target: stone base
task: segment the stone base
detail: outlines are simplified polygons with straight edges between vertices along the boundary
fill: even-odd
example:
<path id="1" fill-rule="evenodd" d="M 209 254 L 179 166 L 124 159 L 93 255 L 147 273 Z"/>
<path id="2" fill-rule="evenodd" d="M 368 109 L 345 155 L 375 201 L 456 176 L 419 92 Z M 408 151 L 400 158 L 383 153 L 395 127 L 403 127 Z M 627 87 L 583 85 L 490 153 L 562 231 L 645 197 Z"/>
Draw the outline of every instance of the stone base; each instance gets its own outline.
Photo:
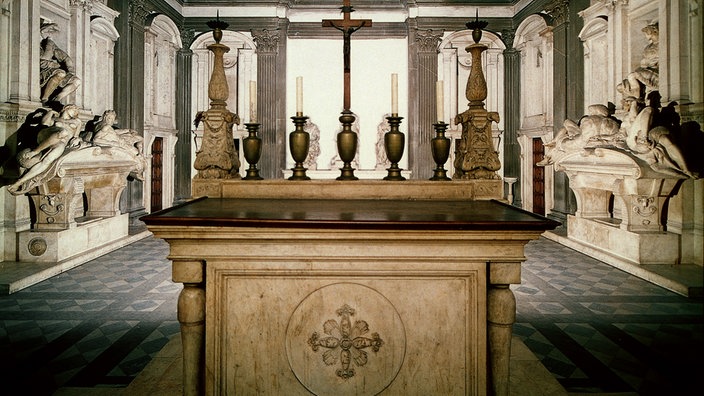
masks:
<path id="1" fill-rule="evenodd" d="M 74 228 L 56 231 L 46 231 L 30 230 L 19 233 L 19 242 L 18 253 L 20 262 L 59 262 L 111 243 L 128 235 L 129 214 L 122 214 L 117 216 L 106 218 L 86 220 Z"/>
<path id="2" fill-rule="evenodd" d="M 634 232 L 621 229 L 618 225 L 602 221 L 577 217 L 570 215 L 567 220 L 568 238 L 591 247 L 637 264 L 679 264 L 679 235 L 667 232 Z"/>

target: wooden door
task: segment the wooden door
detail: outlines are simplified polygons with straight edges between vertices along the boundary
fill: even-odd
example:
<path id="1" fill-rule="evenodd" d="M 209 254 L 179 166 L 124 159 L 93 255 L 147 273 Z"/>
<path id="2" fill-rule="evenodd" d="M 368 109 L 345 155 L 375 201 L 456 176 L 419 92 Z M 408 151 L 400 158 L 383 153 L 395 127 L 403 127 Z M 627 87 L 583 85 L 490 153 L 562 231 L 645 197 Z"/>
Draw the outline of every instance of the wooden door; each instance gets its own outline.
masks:
<path id="1" fill-rule="evenodd" d="M 545 152 L 544 146 L 540 138 L 533 138 L 533 148 L 533 212 L 541 215 L 545 215 L 545 168 L 537 165 L 537 163 L 543 160 Z"/>
<path id="2" fill-rule="evenodd" d="M 162 188 L 163 182 L 162 178 L 163 170 L 163 138 L 159 137 L 156 137 L 153 143 L 151 153 L 152 157 L 151 170 L 151 211 L 154 212 L 162 209 Z"/>

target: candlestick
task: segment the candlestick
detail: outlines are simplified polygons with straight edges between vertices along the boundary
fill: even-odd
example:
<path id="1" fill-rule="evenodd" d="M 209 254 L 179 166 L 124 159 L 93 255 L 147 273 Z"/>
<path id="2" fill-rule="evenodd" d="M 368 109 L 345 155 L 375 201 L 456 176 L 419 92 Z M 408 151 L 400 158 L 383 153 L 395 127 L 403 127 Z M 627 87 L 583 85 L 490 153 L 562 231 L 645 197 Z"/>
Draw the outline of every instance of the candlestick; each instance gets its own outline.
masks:
<path id="1" fill-rule="evenodd" d="M 436 112 L 436 118 L 438 123 L 442 123 L 444 118 L 444 87 L 443 82 L 444 81 L 440 80 L 436 82 L 436 99 L 437 103 Z"/>
<path id="2" fill-rule="evenodd" d="M 303 95 L 302 84 L 303 84 L 301 76 L 300 76 L 296 78 L 296 110 L 297 116 L 302 116 L 303 112 Z"/>
<path id="3" fill-rule="evenodd" d="M 392 115 L 397 116 L 398 114 L 398 74 L 394 73 L 391 76 L 391 111 Z"/>
<path id="4" fill-rule="evenodd" d="M 250 81 L 249 84 L 250 111 L 250 123 L 257 123 L 257 100 L 256 85 L 256 81 Z"/>

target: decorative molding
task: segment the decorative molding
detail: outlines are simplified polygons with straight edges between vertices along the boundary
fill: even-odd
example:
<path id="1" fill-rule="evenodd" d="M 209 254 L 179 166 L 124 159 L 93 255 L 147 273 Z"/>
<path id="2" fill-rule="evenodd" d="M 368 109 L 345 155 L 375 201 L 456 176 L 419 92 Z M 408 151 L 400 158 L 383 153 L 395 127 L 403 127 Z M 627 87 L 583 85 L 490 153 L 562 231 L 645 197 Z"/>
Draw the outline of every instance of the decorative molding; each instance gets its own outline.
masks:
<path id="1" fill-rule="evenodd" d="M 15 110 L 0 110 L 0 122 L 19 122 L 22 120 L 22 116 L 21 116 L 19 111 Z"/>
<path id="2" fill-rule="evenodd" d="M 257 53 L 278 53 L 278 46 L 280 37 L 280 33 L 279 29 L 269 30 L 271 29 L 263 29 L 259 30 L 252 30 L 251 33 L 255 43 L 257 47 L 256 50 Z"/>

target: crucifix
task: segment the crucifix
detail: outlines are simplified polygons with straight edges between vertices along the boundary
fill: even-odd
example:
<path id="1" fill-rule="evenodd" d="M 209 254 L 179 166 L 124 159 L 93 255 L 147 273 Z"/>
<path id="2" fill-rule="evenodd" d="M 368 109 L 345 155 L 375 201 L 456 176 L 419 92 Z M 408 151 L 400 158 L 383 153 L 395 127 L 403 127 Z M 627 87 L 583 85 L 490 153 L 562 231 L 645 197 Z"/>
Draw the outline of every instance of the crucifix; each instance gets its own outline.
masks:
<path id="1" fill-rule="evenodd" d="M 372 27 L 372 21 L 368 19 L 363 19 L 355 20 L 350 18 L 350 14 L 354 12 L 353 8 L 350 4 L 350 0 L 344 0 L 341 9 L 344 16 L 342 20 L 322 20 L 322 27 L 332 27 L 343 32 L 344 83 L 344 95 L 343 112 L 350 112 L 350 55 L 350 45 L 351 35 L 356 31 L 363 27 Z"/>

